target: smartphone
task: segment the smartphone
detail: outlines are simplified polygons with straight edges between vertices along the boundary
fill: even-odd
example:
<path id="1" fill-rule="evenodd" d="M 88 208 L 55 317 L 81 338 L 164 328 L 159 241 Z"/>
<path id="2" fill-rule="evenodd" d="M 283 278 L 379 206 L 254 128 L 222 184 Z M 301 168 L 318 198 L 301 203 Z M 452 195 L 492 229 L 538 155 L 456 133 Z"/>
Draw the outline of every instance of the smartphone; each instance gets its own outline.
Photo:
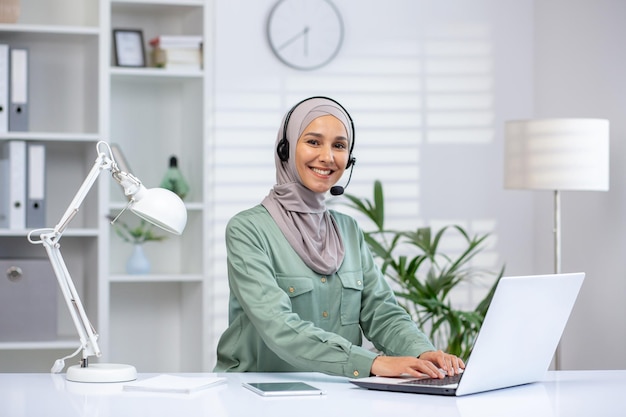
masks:
<path id="1" fill-rule="evenodd" d="M 325 393 L 318 388 L 302 382 L 258 382 L 254 383 L 250 382 L 241 384 L 246 388 L 262 396 L 290 396 L 313 395 L 322 395 Z"/>

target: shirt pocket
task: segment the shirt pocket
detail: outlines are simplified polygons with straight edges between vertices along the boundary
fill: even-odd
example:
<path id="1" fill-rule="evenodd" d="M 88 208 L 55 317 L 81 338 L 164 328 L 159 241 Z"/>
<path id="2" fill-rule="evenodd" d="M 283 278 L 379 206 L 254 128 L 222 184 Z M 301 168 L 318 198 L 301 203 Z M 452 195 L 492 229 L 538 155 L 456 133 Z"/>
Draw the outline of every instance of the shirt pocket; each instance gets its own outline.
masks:
<path id="1" fill-rule="evenodd" d="M 313 321 L 315 309 L 314 302 L 314 286 L 312 280 L 306 277 L 277 277 L 278 286 L 288 295 L 291 305 L 291 310 L 299 316 L 302 320 L 309 321 Z"/>
<path id="2" fill-rule="evenodd" d="M 361 299 L 363 288 L 363 275 L 361 271 L 340 272 L 338 275 L 342 285 L 341 294 L 341 321 L 342 325 L 358 324 L 360 320 Z"/>
<path id="3" fill-rule="evenodd" d="M 292 299 L 292 304 L 294 300 L 301 296 L 312 292 L 314 288 L 311 279 L 302 277 L 303 278 L 285 277 L 277 277 L 277 283 L 280 288 Z"/>

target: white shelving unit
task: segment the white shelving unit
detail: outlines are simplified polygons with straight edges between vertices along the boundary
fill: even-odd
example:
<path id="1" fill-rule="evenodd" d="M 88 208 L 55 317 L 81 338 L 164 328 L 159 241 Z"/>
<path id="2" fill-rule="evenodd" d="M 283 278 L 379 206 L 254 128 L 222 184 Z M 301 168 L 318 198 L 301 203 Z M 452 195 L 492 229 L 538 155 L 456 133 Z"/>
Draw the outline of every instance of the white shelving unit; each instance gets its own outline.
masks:
<path id="1" fill-rule="evenodd" d="M 30 131 L 0 134 L 0 140 L 19 139 L 46 143 L 46 167 L 47 225 L 54 227 L 95 161 L 97 140 L 105 140 L 120 146 L 134 174 L 149 188 L 158 186 L 167 168 L 170 156 L 175 155 L 191 189 L 185 200 L 188 211 L 188 226 L 182 236 L 168 235 L 164 241 L 146 243 L 145 250 L 152 262 L 151 274 L 127 275 L 124 268 L 133 246 L 121 240 L 112 230 L 106 216 L 120 212 L 126 204 L 120 187 L 103 174 L 61 240 L 63 255 L 78 288 L 89 317 L 99 334 L 104 361 L 134 364 L 140 372 L 204 371 L 209 370 L 207 303 L 209 298 L 207 246 L 208 242 L 208 156 L 210 129 L 207 115 L 210 111 L 211 75 L 205 62 L 210 62 L 212 5 L 211 0 L 49 0 L 45 2 L 22 0 L 21 15 L 17 24 L 0 24 L 0 43 L 28 47 L 30 60 Z M 112 48 L 112 29 L 141 29 L 148 56 L 148 40 L 157 35 L 201 35 L 204 39 L 204 68 L 196 71 L 175 71 L 153 68 L 123 68 L 115 66 Z M 79 342 L 63 301 L 59 295 L 57 340 L 35 342 L 0 341 L 0 372 L 19 371 L 47 371 L 56 358 L 69 354 Z M 28 230 L 0 230 L 0 258 L 46 258 L 43 248 L 26 240 Z M 139 221 L 129 212 L 122 215 L 121 220 L 131 225 Z"/>

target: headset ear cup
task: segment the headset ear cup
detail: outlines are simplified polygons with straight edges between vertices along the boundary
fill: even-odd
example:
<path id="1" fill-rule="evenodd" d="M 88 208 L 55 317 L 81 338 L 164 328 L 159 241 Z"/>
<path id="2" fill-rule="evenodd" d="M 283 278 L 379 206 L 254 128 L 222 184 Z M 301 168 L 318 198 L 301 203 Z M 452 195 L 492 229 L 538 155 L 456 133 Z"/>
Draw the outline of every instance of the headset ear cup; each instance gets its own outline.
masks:
<path id="1" fill-rule="evenodd" d="M 289 157 L 289 143 L 287 139 L 283 137 L 277 146 L 277 153 L 281 161 L 285 162 L 288 161 Z"/>

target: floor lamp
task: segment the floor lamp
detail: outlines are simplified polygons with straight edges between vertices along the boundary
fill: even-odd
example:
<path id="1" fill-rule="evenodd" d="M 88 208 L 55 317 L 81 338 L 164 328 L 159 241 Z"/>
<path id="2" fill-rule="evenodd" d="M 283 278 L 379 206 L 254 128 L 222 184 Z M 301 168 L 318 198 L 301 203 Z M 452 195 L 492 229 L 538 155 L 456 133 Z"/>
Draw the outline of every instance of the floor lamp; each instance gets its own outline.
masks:
<path id="1" fill-rule="evenodd" d="M 540 119 L 507 121 L 505 127 L 504 185 L 508 189 L 551 190 L 554 194 L 554 273 L 561 273 L 561 212 L 560 191 L 609 191 L 609 121 L 601 119 L 584 119 L 560 118 L 558 119 Z M 554 363 L 556 370 L 560 368 L 560 345 L 555 352 Z"/>

